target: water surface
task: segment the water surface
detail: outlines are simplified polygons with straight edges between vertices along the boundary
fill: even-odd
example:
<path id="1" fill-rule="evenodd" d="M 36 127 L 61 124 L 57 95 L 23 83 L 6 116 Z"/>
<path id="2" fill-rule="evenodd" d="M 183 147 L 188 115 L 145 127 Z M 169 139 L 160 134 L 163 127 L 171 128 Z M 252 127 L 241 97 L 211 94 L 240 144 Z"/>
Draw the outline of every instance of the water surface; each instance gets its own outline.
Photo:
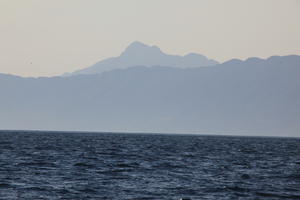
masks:
<path id="1" fill-rule="evenodd" d="M 177 200 L 182 197 L 188 197 L 195 200 L 200 199 L 300 199 L 300 140 L 293 138 L 265 138 L 243 137 L 207 136 L 173 135 L 115 134 L 105 133 L 84 133 L 0 131 L 0 199 L 90 199 L 125 200 L 149 200 L 153 199 L 172 200 Z"/>

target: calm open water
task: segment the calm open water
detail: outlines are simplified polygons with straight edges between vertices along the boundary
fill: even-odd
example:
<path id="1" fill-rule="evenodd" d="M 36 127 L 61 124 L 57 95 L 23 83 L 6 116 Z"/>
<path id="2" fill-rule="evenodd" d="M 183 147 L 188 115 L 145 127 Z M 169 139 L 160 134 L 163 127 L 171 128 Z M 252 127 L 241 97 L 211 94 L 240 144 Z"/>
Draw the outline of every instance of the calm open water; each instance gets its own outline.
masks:
<path id="1" fill-rule="evenodd" d="M 13 199 L 96 199 L 119 200 L 178 200 L 183 197 L 188 197 L 192 199 L 222 199 L 300 199 L 300 140 L 293 138 L 265 138 L 243 137 L 202 136 L 125 134 L 42 132 L 1 131 L 0 136 L 0 199 L 8 200 Z"/>

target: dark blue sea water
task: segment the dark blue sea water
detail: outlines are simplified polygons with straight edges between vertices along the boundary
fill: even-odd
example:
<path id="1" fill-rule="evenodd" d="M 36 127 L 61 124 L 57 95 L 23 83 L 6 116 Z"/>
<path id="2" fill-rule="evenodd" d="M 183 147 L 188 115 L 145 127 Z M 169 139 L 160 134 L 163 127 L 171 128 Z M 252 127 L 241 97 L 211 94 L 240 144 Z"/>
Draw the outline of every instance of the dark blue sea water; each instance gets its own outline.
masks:
<path id="1" fill-rule="evenodd" d="M 194 199 L 282 199 L 300 199 L 300 140 L 293 138 L 265 138 L 243 137 L 205 136 L 175 135 L 149 135 L 137 134 L 81 133 L 1 131 L 0 136 L 0 199 L 8 200 L 13 199 L 96 199 L 119 200 L 178 200 L 183 197 Z"/>

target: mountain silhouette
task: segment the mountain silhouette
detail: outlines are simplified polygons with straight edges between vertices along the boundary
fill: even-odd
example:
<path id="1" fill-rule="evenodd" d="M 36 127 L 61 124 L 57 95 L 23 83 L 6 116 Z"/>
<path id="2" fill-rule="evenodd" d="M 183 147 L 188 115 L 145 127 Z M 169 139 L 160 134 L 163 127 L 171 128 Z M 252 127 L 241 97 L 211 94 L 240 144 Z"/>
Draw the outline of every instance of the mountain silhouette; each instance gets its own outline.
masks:
<path id="1" fill-rule="evenodd" d="M 293 55 L 291 56 L 274 56 L 267 59 L 251 58 L 244 61 L 235 59 L 221 64 L 209 67 L 188 68 L 164 67 L 150 67 L 138 66 L 125 69 L 117 69 L 99 74 L 44 78 L 24 78 L 10 75 L 0 74 L 0 129 L 69 130 L 136 132 L 207 133 L 254 135 L 300 136 L 300 56 Z M 147 50 L 156 52 L 157 48 L 153 47 Z M 137 52 L 129 50 L 129 54 Z"/>
<path id="2" fill-rule="evenodd" d="M 140 42 L 133 42 L 128 46 L 122 54 L 118 57 L 109 58 L 101 61 L 87 68 L 76 71 L 65 75 L 88 74 L 96 74 L 115 69 L 122 69 L 135 66 L 166 66 L 184 68 L 190 68 L 206 66 L 210 66 L 218 64 L 218 62 L 214 60 L 209 59 L 202 55 L 193 53 L 183 56 L 169 55 L 164 53 L 156 46 L 149 46 Z"/>

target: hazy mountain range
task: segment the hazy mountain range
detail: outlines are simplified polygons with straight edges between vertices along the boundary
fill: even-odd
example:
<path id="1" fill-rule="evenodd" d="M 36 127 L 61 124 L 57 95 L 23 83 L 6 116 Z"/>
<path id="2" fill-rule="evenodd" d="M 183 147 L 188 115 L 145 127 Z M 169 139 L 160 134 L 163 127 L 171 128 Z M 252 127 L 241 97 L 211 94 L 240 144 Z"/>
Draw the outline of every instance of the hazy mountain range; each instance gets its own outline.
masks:
<path id="1" fill-rule="evenodd" d="M 100 62 L 93 66 L 74 73 L 68 76 L 45 78 L 24 78 L 10 75 L 0 74 L 0 129 L 22 129 L 108 131 L 190 133 L 203 133 L 261 135 L 300 136 L 300 56 L 293 55 L 280 57 L 274 56 L 267 59 L 251 58 L 244 61 L 234 59 L 224 63 L 220 64 L 203 56 L 192 54 L 183 57 L 165 55 L 156 47 L 151 47 L 138 43 L 132 43 L 120 57 L 110 59 Z M 151 67 L 137 66 L 140 62 L 148 66 L 159 65 Z M 74 75 L 79 73 L 85 73 L 82 75 Z M 162 63 L 158 62 L 165 59 Z"/>
<path id="2" fill-rule="evenodd" d="M 168 55 L 164 53 L 156 46 L 149 46 L 140 42 L 133 42 L 128 46 L 122 54 L 118 57 L 109 58 L 99 62 L 89 67 L 76 71 L 72 73 L 67 73 L 63 75 L 89 74 L 93 74 L 111 70 L 116 69 L 122 69 L 135 66 L 166 66 L 184 68 L 190 68 L 206 66 L 210 66 L 214 65 L 219 64 L 217 61 L 209 59 L 202 55 L 193 53 L 188 54 L 184 56 L 172 55 Z"/>

